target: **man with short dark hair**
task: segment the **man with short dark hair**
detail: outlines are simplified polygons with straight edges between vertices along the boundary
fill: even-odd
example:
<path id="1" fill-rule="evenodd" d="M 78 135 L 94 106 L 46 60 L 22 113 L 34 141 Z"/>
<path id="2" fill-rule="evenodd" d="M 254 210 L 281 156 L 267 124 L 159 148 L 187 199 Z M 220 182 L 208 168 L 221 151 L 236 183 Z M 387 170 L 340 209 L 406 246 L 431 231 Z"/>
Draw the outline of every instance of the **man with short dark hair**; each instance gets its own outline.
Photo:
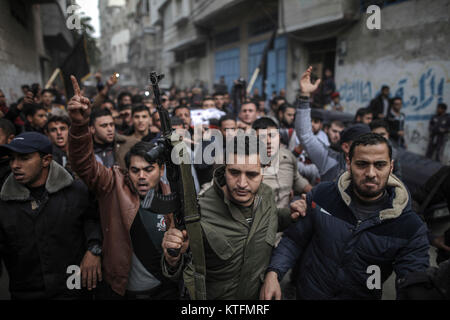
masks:
<path id="1" fill-rule="evenodd" d="M 202 108 L 205 109 L 213 109 L 213 108 L 217 109 L 215 103 L 214 99 L 210 97 L 205 97 L 202 102 Z"/>
<path id="2" fill-rule="evenodd" d="M 118 130 L 121 134 L 128 135 L 131 133 L 132 129 L 132 123 L 133 125 L 132 118 L 132 106 L 133 105 L 130 104 L 126 105 L 119 105 L 119 112 L 122 119 L 122 125 Z"/>
<path id="3" fill-rule="evenodd" d="M 431 159 L 433 158 L 433 154 L 436 153 L 436 161 L 439 161 L 445 145 L 444 142 L 445 135 L 450 131 L 450 116 L 446 112 L 448 106 L 444 103 L 438 103 L 436 113 L 431 119 L 430 118 L 428 132 L 429 130 L 429 142 L 426 154 L 427 157 Z"/>
<path id="4" fill-rule="evenodd" d="M 242 300 L 257 299 L 263 274 L 266 267 L 276 239 L 276 232 L 282 230 L 303 213 L 304 201 L 299 200 L 291 204 L 291 208 L 276 209 L 272 190 L 262 182 L 261 163 L 256 145 L 251 144 L 249 136 L 239 145 L 237 136 L 234 140 L 234 152 L 227 152 L 227 163 L 214 171 L 214 184 L 198 197 L 201 214 L 200 223 L 204 236 L 203 240 L 206 272 L 205 286 L 207 299 L 238 299 Z M 175 228 L 171 228 L 165 233 L 162 245 L 164 251 L 163 270 L 166 277 L 173 279 L 180 277 L 182 272 L 191 299 L 200 299 L 198 288 L 193 288 L 195 262 L 189 261 L 185 264 L 186 259 L 183 254 L 186 250 L 188 243 L 186 231 L 181 231 Z M 173 257 L 168 254 L 167 249 L 177 249 L 181 248 L 179 256 Z M 258 137 L 253 136 L 256 143 Z"/>
<path id="5" fill-rule="evenodd" d="M 335 182 L 325 182 L 318 185 L 307 196 L 307 215 L 286 231 L 278 247 L 274 250 L 261 293 L 261 299 L 281 298 L 281 292 L 279 283 L 288 269 L 293 267 L 296 262 L 300 263 L 297 281 L 297 299 L 381 299 L 383 284 L 394 270 L 397 277 L 397 287 L 409 273 L 426 269 L 429 264 L 429 245 L 426 226 L 411 208 L 410 196 L 406 187 L 398 178 L 391 174 L 393 169 L 392 150 L 387 140 L 377 134 L 369 133 L 361 136 L 354 141 L 349 151 L 347 160 L 348 170 Z"/>
<path id="6" fill-rule="evenodd" d="M 340 143 L 339 145 L 340 140 L 340 136 L 342 132 L 345 128 L 345 126 L 343 122 L 339 120 L 333 120 L 328 127 L 324 129 L 325 133 L 327 134 L 328 140 L 330 144 L 330 148 L 331 148 L 337 151 L 340 149 Z"/>
<path id="7" fill-rule="evenodd" d="M 359 108 L 356 113 L 354 121 L 356 123 L 362 123 L 368 125 L 370 124 L 373 118 L 372 111 L 368 108 Z"/>
<path id="8" fill-rule="evenodd" d="M 216 92 L 213 94 L 213 98 L 217 109 L 223 111 L 227 113 L 231 113 L 232 111 L 225 103 L 224 94 L 221 92 Z"/>
<path id="9" fill-rule="evenodd" d="M 101 104 L 100 107 L 101 109 L 105 109 L 105 108 L 110 110 L 111 111 L 116 108 L 115 107 L 114 101 L 113 101 L 109 99 L 105 99 Z"/>
<path id="10" fill-rule="evenodd" d="M 44 131 L 52 143 L 52 151 L 53 159 L 59 164 L 65 168 L 70 172 L 70 166 L 66 167 L 68 164 L 68 133 L 70 126 L 70 118 L 63 116 L 51 116 L 48 121 L 45 127 L 44 126 Z"/>
<path id="11" fill-rule="evenodd" d="M 149 109 L 143 105 L 135 106 L 132 110 L 133 128 L 134 132 L 132 136 L 137 140 L 149 142 L 158 136 L 158 135 L 150 131 L 151 121 L 151 117 Z"/>
<path id="12" fill-rule="evenodd" d="M 229 137 L 234 137 L 236 134 L 236 129 L 237 129 L 236 125 L 236 121 L 233 115 L 229 114 L 222 116 L 219 120 L 219 128 L 224 138 L 225 139 Z"/>
<path id="13" fill-rule="evenodd" d="M 190 108 L 186 106 L 182 105 L 180 105 L 173 110 L 173 116 L 176 116 L 182 119 L 187 127 L 190 128 L 192 120 L 191 119 L 191 115 Z"/>
<path id="14" fill-rule="evenodd" d="M 267 117 L 263 117 L 254 121 L 252 128 L 257 132 L 259 140 L 264 141 L 267 151 L 267 156 L 273 158 L 272 164 L 277 169 L 273 172 L 266 172 L 263 178 L 263 182 L 273 189 L 275 200 L 278 208 L 284 208 L 288 207 L 291 200 L 291 192 L 295 192 L 299 195 L 310 191 L 312 187 L 306 179 L 300 175 L 297 166 L 297 161 L 293 154 L 284 146 L 280 144 L 280 136 L 278 132 L 278 125 L 271 119 Z"/>
<path id="15" fill-rule="evenodd" d="M 389 111 L 387 115 L 386 120 L 389 126 L 389 131 L 391 140 L 393 141 L 395 145 L 399 147 L 406 148 L 405 135 L 405 121 L 406 115 L 401 111 L 402 105 L 402 97 L 393 97 L 391 105 Z"/>
<path id="16" fill-rule="evenodd" d="M 238 117 L 240 121 L 240 124 L 238 124 L 238 128 L 240 128 L 246 131 L 250 129 L 253 123 L 257 118 L 257 108 L 256 103 L 250 100 L 246 100 L 241 106 L 241 108 L 239 112 Z"/>
<path id="17" fill-rule="evenodd" d="M 142 141 L 133 146 L 125 157 L 125 171 L 116 166 L 108 168 L 96 161 L 91 137 L 88 125 L 91 109 L 89 99 L 82 96 L 76 78 L 71 76 L 75 94 L 68 104 L 68 109 L 72 122 L 69 137 L 69 155 L 74 170 L 96 195 L 98 199 L 104 240 L 103 261 L 105 279 L 109 286 L 103 294 L 110 299 L 115 298 L 156 300 L 161 299 L 178 299 L 177 283 L 168 281 L 162 274 L 160 263 L 162 254 L 161 243 L 166 226 L 170 224 L 172 217 L 155 213 L 151 206 L 156 192 L 162 189 L 164 193 L 168 192 L 167 185 L 163 184 L 160 180 L 164 172 L 164 165 L 161 159 L 153 159 L 147 154 L 154 145 Z"/>
<path id="18" fill-rule="evenodd" d="M 324 143 L 327 147 L 331 145 L 326 134 L 322 129 L 323 129 L 323 116 L 321 112 L 317 109 L 312 109 L 311 112 L 311 120 L 312 130 L 315 136 L 316 135 L 320 140 L 320 141 Z"/>
<path id="19" fill-rule="evenodd" d="M 94 142 L 94 153 L 97 160 L 104 165 L 109 168 L 117 164 L 120 168 L 125 168 L 124 156 L 134 144 L 136 144 L 139 140 L 133 137 L 129 137 L 118 134 L 115 131 L 115 124 L 111 112 L 107 109 L 97 109 L 90 114 L 89 128 Z"/>
<path id="20" fill-rule="evenodd" d="M 27 132 L 33 131 L 37 132 L 42 133 L 48 118 L 47 109 L 43 105 L 35 104 L 28 104 L 24 106 L 24 112 L 26 120 L 24 128 Z"/>
<path id="21" fill-rule="evenodd" d="M 298 140 L 295 134 L 294 125 L 296 111 L 295 107 L 287 103 L 283 103 L 278 109 L 277 120 L 279 121 L 280 131 L 280 142 L 285 146 L 289 148 L 295 145 L 296 140 Z"/>
<path id="22" fill-rule="evenodd" d="M 369 107 L 373 114 L 373 119 L 381 118 L 381 119 L 386 117 L 388 113 L 390 104 L 389 99 L 390 90 L 389 86 L 385 85 L 383 85 L 381 89 L 380 93 L 378 96 L 371 100 Z"/>
<path id="23" fill-rule="evenodd" d="M 67 114 L 63 106 L 59 107 L 58 106 L 53 104 L 54 100 L 54 94 L 52 90 L 48 89 L 45 89 L 41 91 L 41 102 L 47 111 L 48 114 L 60 116 L 66 116 Z"/>
<path id="24" fill-rule="evenodd" d="M 277 119 L 279 107 L 285 103 L 286 103 L 286 99 L 282 97 L 278 96 L 275 96 L 270 102 L 270 109 L 268 115 L 273 118 Z M 275 94 L 277 93 L 275 92 L 274 92 Z"/>
<path id="25" fill-rule="evenodd" d="M 132 95 L 130 92 L 126 91 L 121 91 L 123 92 L 120 92 L 117 98 L 117 101 L 120 109 L 121 106 L 129 105 L 132 105 Z"/>
<path id="26" fill-rule="evenodd" d="M 0 193 L 0 260 L 4 260 L 10 279 L 10 290 L 12 299 L 78 299 L 87 297 L 86 290 L 72 290 L 68 287 L 69 267 L 80 266 L 83 286 L 90 290 L 96 287 L 96 283 L 102 279 L 99 251 L 101 247 L 101 237 L 98 218 L 87 188 L 81 181 L 73 179 L 69 173 L 52 159 L 52 144 L 46 136 L 36 132 L 26 132 L 19 135 L 8 144 L 0 146 L 0 157 L 7 153 L 10 157 L 11 173 L 4 183 Z"/>

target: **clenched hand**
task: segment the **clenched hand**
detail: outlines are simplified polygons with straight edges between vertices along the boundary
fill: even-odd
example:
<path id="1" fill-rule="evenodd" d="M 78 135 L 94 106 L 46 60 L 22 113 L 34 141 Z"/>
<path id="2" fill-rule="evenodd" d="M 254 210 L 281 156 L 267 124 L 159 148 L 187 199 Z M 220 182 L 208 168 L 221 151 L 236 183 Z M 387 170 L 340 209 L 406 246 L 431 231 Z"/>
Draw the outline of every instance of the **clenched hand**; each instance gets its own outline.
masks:
<path id="1" fill-rule="evenodd" d="M 303 199 L 292 202 L 290 206 L 291 212 L 291 217 L 293 221 L 297 220 L 301 215 L 302 217 L 306 216 L 307 205 L 306 202 L 306 198 L 305 194 L 302 194 L 302 198 Z"/>

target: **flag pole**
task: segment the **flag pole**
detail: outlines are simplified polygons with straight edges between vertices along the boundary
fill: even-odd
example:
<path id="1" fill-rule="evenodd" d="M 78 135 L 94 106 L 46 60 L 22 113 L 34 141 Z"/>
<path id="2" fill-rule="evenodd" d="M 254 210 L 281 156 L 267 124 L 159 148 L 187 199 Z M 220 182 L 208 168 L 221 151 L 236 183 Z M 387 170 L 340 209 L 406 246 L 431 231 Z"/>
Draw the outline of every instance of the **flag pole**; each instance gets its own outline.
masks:
<path id="1" fill-rule="evenodd" d="M 56 68 L 51 76 L 47 82 L 45 86 L 45 89 L 48 89 L 55 80 L 58 75 L 60 72 L 61 71 L 60 68 Z"/>

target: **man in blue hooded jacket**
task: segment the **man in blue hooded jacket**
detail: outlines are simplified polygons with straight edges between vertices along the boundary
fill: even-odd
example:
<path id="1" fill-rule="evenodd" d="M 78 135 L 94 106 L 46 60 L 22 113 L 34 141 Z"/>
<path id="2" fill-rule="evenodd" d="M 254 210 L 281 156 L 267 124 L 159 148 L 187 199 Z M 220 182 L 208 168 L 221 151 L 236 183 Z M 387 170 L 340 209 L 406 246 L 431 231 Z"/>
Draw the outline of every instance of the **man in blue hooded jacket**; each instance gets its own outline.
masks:
<path id="1" fill-rule="evenodd" d="M 426 270 L 429 264 L 427 229 L 425 225 L 411 208 L 410 196 L 405 186 L 396 176 L 391 174 L 393 169 L 392 149 L 387 140 L 378 134 L 369 133 L 361 136 L 354 141 L 350 149 L 347 160 L 347 171 L 340 176 L 337 182 L 324 182 L 315 187 L 307 196 L 307 215 L 286 231 L 279 245 L 273 252 L 260 295 L 262 299 L 281 298 L 279 282 L 287 271 L 298 261 L 300 266 L 296 282 L 298 299 L 381 299 L 382 294 L 381 289 L 382 284 L 395 270 L 398 286 L 409 272 Z"/>

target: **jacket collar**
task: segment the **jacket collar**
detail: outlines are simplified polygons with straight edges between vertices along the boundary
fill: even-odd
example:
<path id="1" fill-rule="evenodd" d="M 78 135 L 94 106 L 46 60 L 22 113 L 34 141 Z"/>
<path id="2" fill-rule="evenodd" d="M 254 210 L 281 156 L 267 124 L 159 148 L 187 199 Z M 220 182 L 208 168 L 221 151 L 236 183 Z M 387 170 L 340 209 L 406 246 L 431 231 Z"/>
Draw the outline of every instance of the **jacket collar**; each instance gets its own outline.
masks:
<path id="1" fill-rule="evenodd" d="M 399 217 L 407 206 L 409 201 L 409 195 L 407 190 L 403 183 L 394 175 L 391 174 L 388 179 L 387 187 L 393 189 L 393 193 L 392 206 L 386 209 L 380 211 L 379 216 L 380 220 L 393 219 Z M 337 183 L 340 194 L 343 200 L 349 207 L 351 202 L 351 197 L 348 191 L 351 183 L 351 178 L 350 173 L 347 171 L 341 175 Z"/>
<path id="2" fill-rule="evenodd" d="M 45 187 L 49 194 L 55 193 L 61 190 L 66 187 L 70 186 L 73 182 L 73 177 L 60 165 L 55 161 L 51 161 L 50 168 Z M 0 195 L 0 199 L 4 201 L 24 201 L 29 199 L 30 195 L 29 189 L 15 180 L 13 174 L 10 174 L 6 180 L 1 190 Z"/>

